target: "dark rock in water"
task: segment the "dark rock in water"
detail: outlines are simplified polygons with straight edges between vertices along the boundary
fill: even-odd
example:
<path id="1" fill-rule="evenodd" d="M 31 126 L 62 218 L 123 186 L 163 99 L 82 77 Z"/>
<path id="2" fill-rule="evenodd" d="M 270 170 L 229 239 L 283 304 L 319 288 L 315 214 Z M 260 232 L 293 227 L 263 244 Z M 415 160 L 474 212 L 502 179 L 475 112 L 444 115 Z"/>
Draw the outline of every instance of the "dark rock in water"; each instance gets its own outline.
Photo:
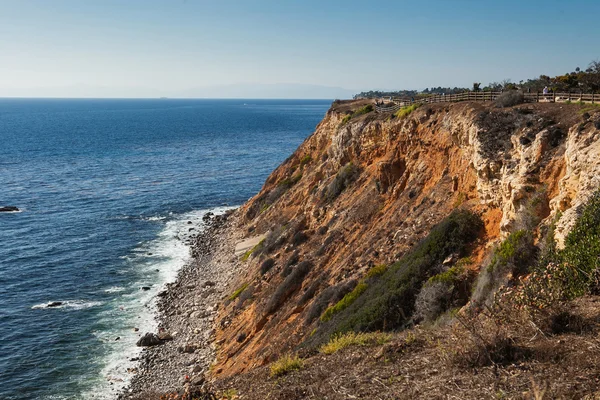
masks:
<path id="1" fill-rule="evenodd" d="M 115 339 L 115 341 L 119 341 L 121 339 L 118 335 Z"/>
<path id="2" fill-rule="evenodd" d="M 202 218 L 203 221 L 205 222 L 211 219 L 214 215 L 214 213 L 210 212 L 206 213 Z"/>
<path id="3" fill-rule="evenodd" d="M 191 221 L 187 221 L 187 224 L 191 224 L 194 222 Z"/>
<path id="4" fill-rule="evenodd" d="M 52 307 L 57 307 L 63 305 L 63 302 L 59 301 L 56 301 L 48 303 L 47 307 L 49 308 Z"/>
<path id="5" fill-rule="evenodd" d="M 148 286 L 143 286 L 142 285 L 141 290 L 146 291 L 150 290 L 152 288 Z"/>
<path id="6" fill-rule="evenodd" d="M 1 206 L 0 208 L 0 212 L 16 212 L 20 210 L 17 207 L 13 206 Z"/>
<path id="7" fill-rule="evenodd" d="M 146 347 L 158 345 L 162 342 L 160 338 L 156 334 L 152 333 L 147 333 L 139 339 L 136 344 L 139 347 Z"/>

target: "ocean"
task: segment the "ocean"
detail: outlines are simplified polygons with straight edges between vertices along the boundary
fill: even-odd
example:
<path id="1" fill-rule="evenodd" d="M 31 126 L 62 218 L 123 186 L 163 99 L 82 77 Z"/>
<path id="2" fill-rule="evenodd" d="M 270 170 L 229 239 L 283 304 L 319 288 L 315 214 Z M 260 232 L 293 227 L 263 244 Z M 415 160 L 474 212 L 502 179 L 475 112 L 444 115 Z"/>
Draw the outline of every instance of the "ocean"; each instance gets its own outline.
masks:
<path id="1" fill-rule="evenodd" d="M 165 99 L 131 100 L 87 99 L 0 99 L 0 206 L 17 206 L 21 212 L 0 214 L 0 399 L 113 399 L 126 383 L 140 349 L 135 346 L 139 333 L 155 330 L 154 298 L 166 282 L 174 281 L 178 270 L 190 259 L 186 238 L 201 229 L 202 217 L 208 211 L 219 213 L 242 203 L 259 191 L 269 173 L 298 147 L 323 117 L 331 102 L 323 100 L 187 100 Z"/>

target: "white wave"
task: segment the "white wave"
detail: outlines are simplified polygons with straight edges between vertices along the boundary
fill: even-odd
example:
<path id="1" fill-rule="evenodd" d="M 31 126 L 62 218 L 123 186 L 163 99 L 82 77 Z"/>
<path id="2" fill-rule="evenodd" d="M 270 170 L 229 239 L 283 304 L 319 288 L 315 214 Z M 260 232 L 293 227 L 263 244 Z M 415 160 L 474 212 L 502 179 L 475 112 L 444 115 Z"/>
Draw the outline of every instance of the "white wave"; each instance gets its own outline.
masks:
<path id="1" fill-rule="evenodd" d="M 79 310 L 93 307 L 98 306 L 103 304 L 103 302 L 95 301 L 73 300 L 67 300 L 65 301 L 52 301 L 45 303 L 38 304 L 31 307 L 31 309 L 56 309 L 69 308 Z"/>
<path id="2" fill-rule="evenodd" d="M 114 286 L 104 290 L 105 293 L 114 293 L 121 292 L 127 289 L 123 288 L 125 287 Z"/>
<path id="3" fill-rule="evenodd" d="M 153 217 L 148 217 L 144 218 L 145 220 L 150 221 L 161 221 L 166 219 L 168 217 L 164 216 L 151 216 Z"/>
<path id="4" fill-rule="evenodd" d="M 102 365 L 102 371 L 90 390 L 83 394 L 83 398 L 98 400 L 114 399 L 119 392 L 128 384 L 132 376 L 128 370 L 135 367 L 138 362 L 132 360 L 140 356 L 141 349 L 135 345 L 140 336 L 147 332 L 155 332 L 159 323 L 155 320 L 157 295 L 167 283 L 174 282 L 180 269 L 191 260 L 190 247 L 186 243 L 191 236 L 199 233 L 206 227 L 203 218 L 208 212 L 218 215 L 236 207 L 219 207 L 214 209 L 194 211 L 180 215 L 164 223 L 164 227 L 151 242 L 141 243 L 127 255 L 127 261 L 139 274 L 141 280 L 131 283 L 131 287 L 115 299 L 114 307 L 101 311 L 101 321 L 104 325 L 113 327 L 109 330 L 94 333 L 104 346 L 108 346 L 107 356 L 99 361 Z M 138 290 L 143 286 L 149 286 L 150 290 Z"/>

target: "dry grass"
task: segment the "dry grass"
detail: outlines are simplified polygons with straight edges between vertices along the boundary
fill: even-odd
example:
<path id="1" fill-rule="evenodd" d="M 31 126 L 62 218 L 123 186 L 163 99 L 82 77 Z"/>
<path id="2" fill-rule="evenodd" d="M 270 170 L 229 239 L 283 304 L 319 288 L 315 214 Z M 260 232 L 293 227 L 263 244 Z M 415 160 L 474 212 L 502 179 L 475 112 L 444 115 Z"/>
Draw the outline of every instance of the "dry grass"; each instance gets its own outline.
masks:
<path id="1" fill-rule="evenodd" d="M 340 350 L 350 346 L 359 346 L 380 345 L 390 341 L 392 337 L 390 334 L 379 332 L 361 333 L 349 332 L 347 333 L 334 335 L 331 340 L 320 348 L 320 351 L 325 354 L 332 354 L 337 352 Z"/>
<path id="2" fill-rule="evenodd" d="M 297 370 L 303 368 L 303 362 L 298 355 L 293 356 L 289 354 L 282 357 L 272 364 L 270 368 L 270 374 L 272 377 L 276 377 L 284 375 L 292 371 Z"/>

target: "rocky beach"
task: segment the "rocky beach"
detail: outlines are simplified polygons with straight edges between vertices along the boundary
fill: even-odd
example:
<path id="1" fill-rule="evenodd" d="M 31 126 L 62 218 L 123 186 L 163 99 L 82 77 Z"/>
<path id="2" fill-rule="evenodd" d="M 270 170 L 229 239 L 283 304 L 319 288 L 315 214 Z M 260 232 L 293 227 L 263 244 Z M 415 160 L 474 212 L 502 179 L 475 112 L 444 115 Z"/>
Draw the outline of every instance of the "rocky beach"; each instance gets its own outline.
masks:
<path id="1" fill-rule="evenodd" d="M 216 346 L 214 325 L 220 304 L 237 272 L 235 268 L 236 258 L 233 251 L 237 238 L 233 228 L 239 216 L 233 209 L 222 215 L 209 215 L 205 220 L 206 228 L 194 238 L 191 245 L 192 261 L 180 270 L 177 281 L 167 285 L 166 289 L 158 294 L 159 298 L 157 303 L 159 327 L 157 332 L 149 332 L 142 335 L 139 344 L 144 344 L 137 369 L 131 371 L 135 374 L 130 384 L 118 399 L 151 399 L 165 393 L 170 393 L 188 387 L 200 388 L 205 386 L 206 379 L 205 375 L 214 359 Z M 144 338 L 148 343 L 140 343 Z"/>

